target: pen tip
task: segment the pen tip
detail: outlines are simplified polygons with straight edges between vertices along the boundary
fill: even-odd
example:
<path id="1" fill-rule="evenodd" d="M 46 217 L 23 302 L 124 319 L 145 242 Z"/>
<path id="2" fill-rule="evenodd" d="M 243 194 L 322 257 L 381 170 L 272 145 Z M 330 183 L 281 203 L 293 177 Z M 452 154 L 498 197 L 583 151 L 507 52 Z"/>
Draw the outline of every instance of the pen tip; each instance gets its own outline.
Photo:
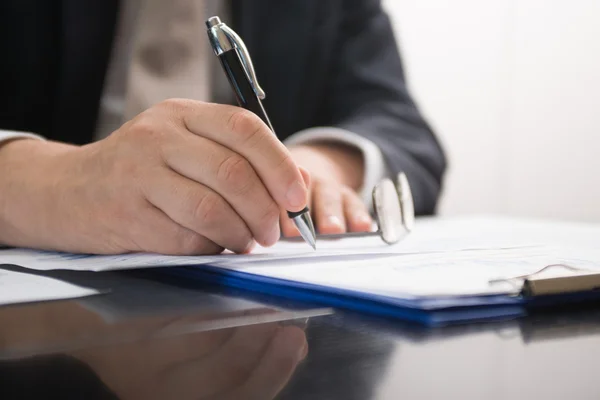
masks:
<path id="1" fill-rule="evenodd" d="M 316 251 L 316 235 L 313 223 L 309 212 L 305 212 L 305 213 L 295 216 L 293 220 L 301 235 L 306 242 Z"/>

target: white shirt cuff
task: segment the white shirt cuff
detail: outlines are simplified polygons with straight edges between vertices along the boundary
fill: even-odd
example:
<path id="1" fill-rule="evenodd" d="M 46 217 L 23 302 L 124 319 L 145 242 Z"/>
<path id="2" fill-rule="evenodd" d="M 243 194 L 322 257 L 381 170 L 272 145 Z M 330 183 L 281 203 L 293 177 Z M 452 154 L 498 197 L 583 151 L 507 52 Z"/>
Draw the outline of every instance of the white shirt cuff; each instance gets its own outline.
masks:
<path id="1" fill-rule="evenodd" d="M 298 145 L 325 141 L 329 142 L 336 141 L 356 148 L 362 152 L 365 168 L 363 182 L 360 189 L 360 195 L 366 205 L 372 210 L 372 189 L 381 180 L 391 175 L 385 162 L 384 156 L 379 148 L 376 144 L 364 137 L 352 132 L 343 129 L 332 127 L 316 127 L 300 131 L 294 134 L 283 142 L 287 145 Z"/>
<path id="2" fill-rule="evenodd" d="M 43 137 L 29 132 L 14 131 L 6 130 L 0 130 L 0 144 L 1 144 L 6 141 L 15 139 L 26 138 L 36 139 L 41 140 L 45 140 Z"/>

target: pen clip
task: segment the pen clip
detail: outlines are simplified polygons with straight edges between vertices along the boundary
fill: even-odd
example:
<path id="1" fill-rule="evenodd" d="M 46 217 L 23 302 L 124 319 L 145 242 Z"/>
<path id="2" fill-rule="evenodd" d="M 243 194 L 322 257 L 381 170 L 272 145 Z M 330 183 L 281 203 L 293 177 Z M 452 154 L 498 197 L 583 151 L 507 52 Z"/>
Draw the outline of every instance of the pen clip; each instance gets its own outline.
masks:
<path id="1" fill-rule="evenodd" d="M 267 96 L 258 83 L 253 64 L 248 51 L 242 39 L 229 27 L 225 24 L 221 22 L 220 18 L 215 16 L 208 19 L 206 23 L 208 29 L 208 33 L 211 44 L 216 55 L 219 56 L 225 52 L 235 49 L 239 50 L 239 54 L 246 74 L 254 91 L 258 98 L 262 100 Z"/>

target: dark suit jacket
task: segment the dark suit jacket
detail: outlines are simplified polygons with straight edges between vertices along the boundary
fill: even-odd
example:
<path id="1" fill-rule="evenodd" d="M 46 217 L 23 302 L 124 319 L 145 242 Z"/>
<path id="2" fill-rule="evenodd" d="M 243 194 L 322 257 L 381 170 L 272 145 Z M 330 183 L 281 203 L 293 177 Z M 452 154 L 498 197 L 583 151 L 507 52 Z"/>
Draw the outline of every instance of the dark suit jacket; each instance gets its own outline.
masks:
<path id="1" fill-rule="evenodd" d="M 380 147 L 392 172 L 405 171 L 411 183 L 417 214 L 425 214 L 434 212 L 446 163 L 442 150 L 408 93 L 400 59 L 390 23 L 378 0 L 232 0 L 233 21 L 230 25 L 243 37 L 253 58 L 259 80 L 268 95 L 264 105 L 280 138 L 284 139 L 295 132 L 312 126 L 336 126 L 364 135 Z M 81 144 L 92 140 L 119 7 L 119 0 L 1 0 L 0 8 L 0 129 L 31 131 L 55 140 Z"/>

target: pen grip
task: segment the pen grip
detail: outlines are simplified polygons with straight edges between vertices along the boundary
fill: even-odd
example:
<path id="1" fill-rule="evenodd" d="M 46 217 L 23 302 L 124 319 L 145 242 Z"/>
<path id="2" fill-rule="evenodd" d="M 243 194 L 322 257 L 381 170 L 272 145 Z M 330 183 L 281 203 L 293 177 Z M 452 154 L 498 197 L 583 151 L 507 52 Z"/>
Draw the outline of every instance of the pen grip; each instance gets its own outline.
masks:
<path id="1" fill-rule="evenodd" d="M 308 206 L 305 207 L 305 208 L 297 212 L 295 212 L 287 211 L 288 218 L 292 219 L 297 217 L 301 215 L 309 212 L 310 210 Z"/>
<path id="2" fill-rule="evenodd" d="M 258 98 L 246 73 L 238 49 L 233 49 L 224 53 L 219 56 L 220 61 L 238 102 L 239 106 L 256 114 L 271 130 L 275 134 L 274 130 L 260 99 Z"/>

